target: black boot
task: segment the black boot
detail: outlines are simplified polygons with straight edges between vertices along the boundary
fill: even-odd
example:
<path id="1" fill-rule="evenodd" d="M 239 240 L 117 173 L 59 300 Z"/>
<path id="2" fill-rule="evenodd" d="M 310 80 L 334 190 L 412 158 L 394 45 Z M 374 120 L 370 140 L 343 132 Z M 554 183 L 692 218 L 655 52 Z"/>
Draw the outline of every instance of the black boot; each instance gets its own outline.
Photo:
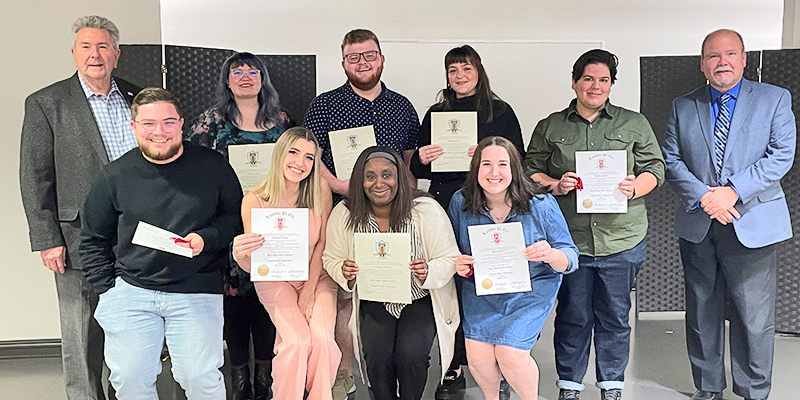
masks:
<path id="1" fill-rule="evenodd" d="M 273 393 L 271 388 L 272 382 L 271 371 L 272 373 L 272 364 L 270 362 L 266 364 L 255 364 L 255 371 L 254 383 L 255 389 L 255 400 L 269 400 L 273 398 Z"/>
<path id="2" fill-rule="evenodd" d="M 250 379 L 250 370 L 248 364 L 241 367 L 231 367 L 231 384 L 230 388 L 231 394 L 230 400 L 252 400 L 252 395 Z"/>

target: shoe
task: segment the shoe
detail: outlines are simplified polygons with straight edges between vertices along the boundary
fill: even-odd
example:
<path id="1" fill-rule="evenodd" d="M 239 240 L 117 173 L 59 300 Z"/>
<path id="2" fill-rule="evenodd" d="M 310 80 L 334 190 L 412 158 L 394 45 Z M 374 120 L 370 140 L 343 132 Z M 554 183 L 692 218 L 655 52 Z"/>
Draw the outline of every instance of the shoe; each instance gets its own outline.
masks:
<path id="1" fill-rule="evenodd" d="M 560 389 L 559 394 L 558 400 L 579 400 L 580 398 L 580 391 L 576 390 L 566 389 Z"/>
<path id="2" fill-rule="evenodd" d="M 601 400 L 621 400 L 622 398 L 622 390 L 620 389 L 601 389 Z"/>
<path id="3" fill-rule="evenodd" d="M 499 387 L 499 399 L 502 400 L 509 400 L 511 395 L 511 388 L 509 384 L 505 379 L 506 378 L 501 378 L 500 384 Z"/>
<path id="4" fill-rule="evenodd" d="M 460 375 L 454 370 L 448 370 L 445 374 L 442 382 L 437 387 L 435 393 L 435 400 L 450 400 L 458 391 L 466 388 L 466 380 L 463 373 Z"/>
<path id="5" fill-rule="evenodd" d="M 272 366 L 271 362 L 267 364 L 255 364 L 255 374 L 254 383 L 255 389 L 254 400 L 271 400 L 273 397 L 273 393 L 271 387 L 273 381 L 271 376 Z"/>
<path id="6" fill-rule="evenodd" d="M 250 370 L 248 365 L 240 367 L 235 367 L 231 368 L 231 381 L 230 392 L 231 390 L 230 399 L 233 400 L 252 400 L 252 395 L 250 377 Z"/>
<path id="7" fill-rule="evenodd" d="M 697 390 L 690 399 L 693 400 L 722 400 L 723 398 L 721 392 L 712 392 L 700 390 Z"/>
<path id="8" fill-rule="evenodd" d="M 333 400 L 343 400 L 347 399 L 349 394 L 354 393 L 356 389 L 354 377 L 345 370 L 339 370 L 337 374 L 335 382 L 332 391 Z"/>

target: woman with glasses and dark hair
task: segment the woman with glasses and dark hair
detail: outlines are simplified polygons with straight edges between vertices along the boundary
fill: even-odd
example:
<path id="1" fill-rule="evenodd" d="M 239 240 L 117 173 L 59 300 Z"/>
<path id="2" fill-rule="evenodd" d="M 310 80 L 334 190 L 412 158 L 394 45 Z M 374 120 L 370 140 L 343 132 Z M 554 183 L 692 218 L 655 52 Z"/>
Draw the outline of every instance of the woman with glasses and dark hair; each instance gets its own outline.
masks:
<path id="1" fill-rule="evenodd" d="M 530 353 L 555 302 L 563 273 L 573 271 L 578 266 L 578 250 L 571 239 L 566 222 L 554 198 L 542 187 L 524 175 L 516 146 L 503 137 L 489 137 L 480 141 L 474 153 L 463 189 L 455 193 L 450 203 L 448 211 L 460 250 L 463 254 L 456 259 L 456 270 L 462 283 L 463 325 L 470 371 L 487 399 L 497 400 L 502 375 L 506 378 L 519 397 L 524 400 L 538 399 L 539 370 Z M 472 275 L 474 262 L 468 226 L 499 224 L 521 222 L 526 247 L 518 250 L 525 253 L 531 280 L 531 291 L 477 296 L 475 279 Z"/>
<path id="2" fill-rule="evenodd" d="M 217 88 L 215 107 L 202 113 L 188 133 L 186 140 L 218 151 L 227 157 L 229 146 L 245 144 L 275 143 L 290 124 L 289 118 L 280 108 L 278 95 L 271 83 L 264 63 L 257 57 L 249 53 L 239 53 L 230 57 L 223 63 Z M 231 261 L 226 278 L 224 305 L 225 335 L 232 365 L 230 391 L 232 400 L 265 400 L 271 398 L 273 348 L 275 340 L 275 328 L 267 312 L 259 302 L 248 275 Z M 251 389 L 249 362 L 249 343 L 252 335 L 255 363 L 255 390 Z"/>
<path id="3" fill-rule="evenodd" d="M 451 49 L 445 56 L 446 87 L 439 92 L 438 102 L 429 108 L 420 127 L 418 142 L 419 149 L 415 152 L 411 160 L 410 169 L 417 179 L 430 179 L 429 191 L 444 209 L 448 208 L 452 195 L 463 185 L 467 172 L 431 172 L 431 163 L 443 154 L 443 149 L 439 144 L 431 144 L 431 114 L 437 112 L 466 111 L 476 111 L 478 119 L 478 141 L 490 136 L 504 137 L 512 142 L 520 155 L 524 155 L 524 146 L 519 122 L 511 106 L 501 100 L 490 88 L 489 80 L 478 53 L 469 44 Z M 436 400 L 450 399 L 459 389 L 464 389 L 466 383 L 461 371 L 461 366 L 467 364 L 463 332 L 460 327 L 456 336 L 455 354 L 442 384 L 436 389 Z M 504 381 L 504 395 L 508 395 L 507 386 Z M 471 156 L 476 146 L 472 146 L 468 155 Z"/>
<path id="4" fill-rule="evenodd" d="M 322 255 L 326 240 L 326 224 L 331 210 L 332 196 L 328 183 L 321 175 L 319 157 L 320 149 L 316 138 L 310 130 L 300 127 L 293 127 L 286 131 L 276 143 L 267 177 L 247 193 L 242 200 L 242 218 L 245 233 L 234 238 L 232 250 L 233 258 L 243 270 L 250 272 L 251 253 L 263 246 L 265 239 L 261 234 L 252 232 L 251 210 L 255 208 L 300 208 L 308 210 L 308 281 L 260 281 L 254 283 L 258 298 L 270 314 L 277 330 L 273 375 L 275 379 L 275 398 L 283 400 L 330 400 L 341 353 L 334 339 L 337 285 L 323 268 Z"/>
<path id="5" fill-rule="evenodd" d="M 328 226 L 326 247 L 323 256 L 325 269 L 344 290 L 353 293 L 352 301 L 353 307 L 349 325 L 354 339 L 355 354 L 364 354 L 361 363 L 362 378 L 369 382 L 376 400 L 396 400 L 417 400 L 421 398 L 425 387 L 430 359 L 429 355 L 435 335 L 439 338 L 440 358 L 448 364 L 452 356 L 454 335 L 459 322 L 459 316 L 454 283 L 454 261 L 459 254 L 449 221 L 443 209 L 425 193 L 409 187 L 402 157 L 389 147 L 373 146 L 364 150 L 356 161 L 349 185 L 349 196 L 332 210 Z M 410 240 L 409 272 L 408 277 L 411 282 L 411 304 L 384 303 L 359 299 L 357 291 L 359 267 L 354 260 L 355 233 L 376 233 L 408 232 Z"/>

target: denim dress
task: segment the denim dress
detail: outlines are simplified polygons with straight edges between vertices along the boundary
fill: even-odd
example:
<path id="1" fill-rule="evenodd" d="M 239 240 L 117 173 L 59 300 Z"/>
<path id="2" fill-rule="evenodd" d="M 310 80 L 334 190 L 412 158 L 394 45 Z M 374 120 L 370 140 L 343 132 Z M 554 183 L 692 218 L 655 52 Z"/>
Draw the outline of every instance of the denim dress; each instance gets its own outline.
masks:
<path id="1" fill-rule="evenodd" d="M 457 276 L 463 283 L 461 295 L 464 317 L 462 322 L 466 339 L 507 346 L 529 351 L 536 341 L 546 319 L 554 305 L 561 281 L 562 275 L 543 262 L 529 262 L 532 291 L 526 292 L 477 296 L 474 277 L 465 278 Z M 531 198 L 530 203 L 530 213 L 524 214 L 509 213 L 504 223 L 518 222 L 522 224 L 526 247 L 541 240 L 546 240 L 552 248 L 562 250 L 569 260 L 567 272 L 575 270 L 578 265 L 578 249 L 574 244 L 568 230 L 566 222 L 554 198 L 548 193 Z M 463 194 L 458 190 L 451 200 L 448 212 L 460 250 L 463 254 L 472 255 L 467 226 L 492 224 L 495 222 L 488 211 L 475 215 L 463 211 Z"/>

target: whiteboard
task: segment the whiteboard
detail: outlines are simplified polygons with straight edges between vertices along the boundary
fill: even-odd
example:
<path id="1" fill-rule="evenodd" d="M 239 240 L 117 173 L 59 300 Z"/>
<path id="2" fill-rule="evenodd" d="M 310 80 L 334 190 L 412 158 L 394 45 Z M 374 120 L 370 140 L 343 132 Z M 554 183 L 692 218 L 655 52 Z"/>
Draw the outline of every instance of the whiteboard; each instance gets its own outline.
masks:
<path id="1" fill-rule="evenodd" d="M 537 122 L 552 113 L 566 108 L 575 95 L 571 87 L 571 73 L 573 64 L 581 54 L 591 49 L 604 47 L 603 40 L 569 41 L 527 41 L 449 40 L 381 40 L 381 49 L 386 59 L 382 79 L 387 87 L 406 96 L 415 107 L 421 120 L 428 108 L 435 103 L 438 92 L 446 86 L 444 56 L 452 48 L 467 44 L 473 47 L 479 54 L 490 81 L 492 90 L 512 107 L 520 120 L 523 139 L 526 145 Z"/>

